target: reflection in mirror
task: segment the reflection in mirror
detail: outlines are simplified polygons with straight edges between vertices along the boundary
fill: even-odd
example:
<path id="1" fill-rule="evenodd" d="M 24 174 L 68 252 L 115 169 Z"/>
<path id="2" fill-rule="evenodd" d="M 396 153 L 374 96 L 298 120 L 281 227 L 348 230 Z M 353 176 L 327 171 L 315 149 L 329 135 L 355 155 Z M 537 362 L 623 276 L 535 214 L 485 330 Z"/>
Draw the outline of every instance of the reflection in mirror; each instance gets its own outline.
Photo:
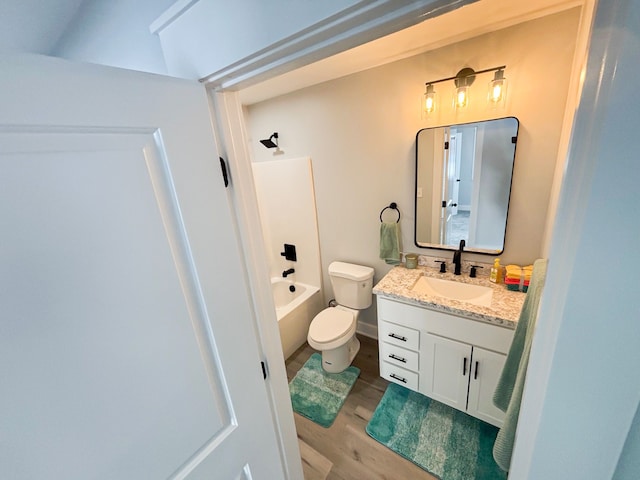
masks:
<path id="1" fill-rule="evenodd" d="M 416 137 L 416 176 L 415 243 L 417 247 L 447 249 L 457 249 L 461 239 L 466 241 L 465 251 L 490 254 L 498 254 L 503 251 L 519 121 L 514 116 L 495 120 L 424 129 L 420 130 Z"/>

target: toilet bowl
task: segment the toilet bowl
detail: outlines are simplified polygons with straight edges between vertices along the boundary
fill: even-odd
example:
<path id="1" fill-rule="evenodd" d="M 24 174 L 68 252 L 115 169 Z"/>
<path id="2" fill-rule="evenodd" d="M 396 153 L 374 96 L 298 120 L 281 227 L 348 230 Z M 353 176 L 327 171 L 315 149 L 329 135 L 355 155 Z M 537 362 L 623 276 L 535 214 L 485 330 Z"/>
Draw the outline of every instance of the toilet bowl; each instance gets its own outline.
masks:
<path id="1" fill-rule="evenodd" d="M 332 262 L 329 266 L 329 274 L 334 293 L 337 306 L 324 309 L 311 322 L 307 339 L 310 346 L 322 353 L 322 365 L 324 370 L 331 373 L 339 373 L 346 369 L 359 351 L 360 343 L 356 336 L 356 330 L 359 311 L 368 308 L 372 302 L 372 286 L 374 272 L 373 268 L 341 262 Z"/>
<path id="2" fill-rule="evenodd" d="M 322 353 L 322 365 L 324 370 L 331 373 L 338 373 L 344 371 L 352 362 L 360 347 L 360 343 L 355 334 L 356 330 L 359 311 L 338 305 L 324 309 L 311 322 L 307 339 L 310 346 Z"/>

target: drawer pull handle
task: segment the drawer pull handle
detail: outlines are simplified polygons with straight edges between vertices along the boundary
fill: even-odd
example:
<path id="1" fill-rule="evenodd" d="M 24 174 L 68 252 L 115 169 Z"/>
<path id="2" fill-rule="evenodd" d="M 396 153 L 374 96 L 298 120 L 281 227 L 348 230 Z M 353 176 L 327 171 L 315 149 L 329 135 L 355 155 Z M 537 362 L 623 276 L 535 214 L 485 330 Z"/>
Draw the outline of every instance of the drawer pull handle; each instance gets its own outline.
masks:
<path id="1" fill-rule="evenodd" d="M 407 381 L 406 379 L 396 375 L 392 373 L 391 375 L 390 373 L 390 377 L 395 379 L 404 383 L 407 383 Z"/>
<path id="2" fill-rule="evenodd" d="M 407 360 L 404 358 L 394 355 L 396 354 L 391 354 L 390 353 L 389 358 L 399 361 L 403 363 L 407 363 Z"/>
<path id="3" fill-rule="evenodd" d="M 467 370 L 467 359 L 468 358 L 464 357 L 463 366 L 463 376 L 466 376 Z"/>
<path id="4" fill-rule="evenodd" d="M 479 362 L 477 361 L 476 360 L 475 366 L 474 379 L 477 379 L 478 375 Z"/>
<path id="5" fill-rule="evenodd" d="M 407 341 L 407 338 L 396 334 L 394 333 L 389 333 L 388 336 L 395 339 L 405 342 Z"/>

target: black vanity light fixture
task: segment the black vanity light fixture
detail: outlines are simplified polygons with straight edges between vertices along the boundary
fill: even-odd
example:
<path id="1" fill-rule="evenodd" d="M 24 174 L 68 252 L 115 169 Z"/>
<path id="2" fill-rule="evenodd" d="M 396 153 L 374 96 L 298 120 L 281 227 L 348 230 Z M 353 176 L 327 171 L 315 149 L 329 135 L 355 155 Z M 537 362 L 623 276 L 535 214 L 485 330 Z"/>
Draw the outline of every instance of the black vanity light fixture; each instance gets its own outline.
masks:
<path id="1" fill-rule="evenodd" d="M 260 144 L 261 143 L 267 148 L 277 148 L 278 146 L 278 134 L 279 133 L 275 132 L 267 139 L 260 140 Z"/>
<path id="2" fill-rule="evenodd" d="M 453 106 L 456 110 L 466 108 L 469 103 L 469 88 L 474 82 L 477 75 L 490 72 L 494 72 L 494 78 L 489 84 L 487 100 L 490 106 L 497 106 L 504 103 L 506 96 L 506 83 L 507 79 L 503 75 L 507 65 L 503 65 L 477 71 L 468 67 L 463 68 L 454 76 L 426 82 L 425 81 L 426 89 L 424 96 L 424 110 L 427 115 L 431 114 L 436 110 L 437 104 L 437 95 L 434 86 L 435 84 L 453 80 L 456 88 L 455 94 L 453 98 Z"/>

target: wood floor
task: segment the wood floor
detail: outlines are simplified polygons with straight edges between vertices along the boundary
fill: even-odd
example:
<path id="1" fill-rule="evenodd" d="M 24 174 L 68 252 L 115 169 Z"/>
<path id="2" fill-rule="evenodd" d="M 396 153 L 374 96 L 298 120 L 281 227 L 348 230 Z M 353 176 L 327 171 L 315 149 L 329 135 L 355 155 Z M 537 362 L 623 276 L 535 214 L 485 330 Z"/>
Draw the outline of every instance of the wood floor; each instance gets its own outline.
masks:
<path id="1" fill-rule="evenodd" d="M 382 445 L 367 435 L 365 428 L 389 383 L 379 376 L 377 341 L 360 335 L 361 349 L 352 364 L 361 369 L 361 373 L 333 425 L 329 428 L 325 428 L 295 413 L 295 422 L 300 445 L 305 480 L 376 480 L 380 479 L 391 480 L 405 479 L 418 480 L 433 480 L 437 478 Z M 314 351 L 311 347 L 305 344 L 286 360 L 287 374 L 290 381 Z"/>

